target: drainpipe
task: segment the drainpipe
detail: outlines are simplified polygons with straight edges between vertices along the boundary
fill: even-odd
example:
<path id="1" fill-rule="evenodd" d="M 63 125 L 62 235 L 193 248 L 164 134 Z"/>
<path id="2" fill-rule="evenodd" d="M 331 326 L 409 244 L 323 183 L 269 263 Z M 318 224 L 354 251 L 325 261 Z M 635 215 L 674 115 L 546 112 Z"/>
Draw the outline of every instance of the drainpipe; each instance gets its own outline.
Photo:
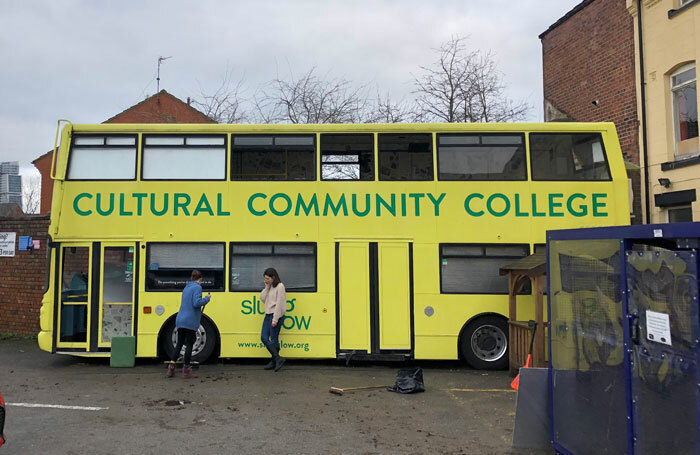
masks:
<path id="1" fill-rule="evenodd" d="M 644 220 L 645 224 L 649 224 L 651 218 L 650 213 L 650 191 L 648 171 L 647 136 L 646 123 L 646 106 L 645 85 L 644 54 L 642 24 L 642 0 L 637 0 L 638 26 L 638 45 L 639 49 L 640 83 L 641 124 L 642 134 L 643 157 L 644 165 L 643 165 L 645 197 L 645 216 Z"/>

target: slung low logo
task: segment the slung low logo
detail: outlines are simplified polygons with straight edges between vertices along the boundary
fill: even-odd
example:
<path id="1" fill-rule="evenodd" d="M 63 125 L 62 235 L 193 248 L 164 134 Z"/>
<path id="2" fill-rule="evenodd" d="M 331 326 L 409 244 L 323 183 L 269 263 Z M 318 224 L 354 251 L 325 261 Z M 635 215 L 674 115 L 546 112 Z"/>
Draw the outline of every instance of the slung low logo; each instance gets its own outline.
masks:
<path id="1" fill-rule="evenodd" d="M 292 330 L 292 329 L 308 331 L 309 329 L 312 316 L 308 315 L 303 316 L 294 314 L 294 315 L 289 314 L 295 311 L 296 303 L 296 298 L 287 301 L 287 308 L 283 322 L 283 328 L 287 330 Z M 244 315 L 265 315 L 265 310 L 264 303 L 255 296 L 253 298 L 244 300 L 241 303 L 241 313 Z"/>

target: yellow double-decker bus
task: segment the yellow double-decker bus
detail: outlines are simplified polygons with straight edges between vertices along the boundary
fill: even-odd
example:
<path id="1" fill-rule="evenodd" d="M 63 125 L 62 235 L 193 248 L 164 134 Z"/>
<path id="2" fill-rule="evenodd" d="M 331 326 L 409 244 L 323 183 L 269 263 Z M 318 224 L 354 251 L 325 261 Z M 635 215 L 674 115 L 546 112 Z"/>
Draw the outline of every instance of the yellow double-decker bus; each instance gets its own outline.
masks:
<path id="1" fill-rule="evenodd" d="M 528 255 L 545 243 L 546 229 L 629 224 L 628 182 L 614 124 L 543 123 L 539 124 L 166 125 L 134 124 L 73 125 L 68 122 L 62 130 L 51 173 L 55 180 L 49 233 L 51 249 L 50 286 L 43 299 L 39 345 L 46 351 L 86 356 L 109 356 L 112 336 L 135 336 L 137 357 L 155 357 L 173 352 L 175 339 L 174 319 L 180 303 L 180 292 L 193 268 L 204 272 L 203 291 L 213 293 L 197 335 L 193 359 L 202 361 L 214 355 L 230 358 L 267 356 L 259 335 L 264 308 L 259 298 L 265 268 L 276 267 L 288 291 L 287 312 L 281 335 L 282 355 L 292 358 L 364 358 L 463 359 L 475 368 L 501 368 L 507 366 L 507 280 L 498 273 L 500 267 Z M 534 298 L 527 289 L 516 299 L 524 303 Z"/>

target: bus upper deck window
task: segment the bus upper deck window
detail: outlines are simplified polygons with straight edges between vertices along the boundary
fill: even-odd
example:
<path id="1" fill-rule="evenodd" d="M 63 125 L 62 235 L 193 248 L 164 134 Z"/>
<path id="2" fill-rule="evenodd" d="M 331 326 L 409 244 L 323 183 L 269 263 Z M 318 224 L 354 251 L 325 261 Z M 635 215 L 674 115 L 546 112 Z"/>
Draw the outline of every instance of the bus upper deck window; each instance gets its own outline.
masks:
<path id="1" fill-rule="evenodd" d="M 373 134 L 322 134 L 320 139 L 321 149 L 321 176 L 323 180 L 374 180 L 374 143 Z"/>
<path id="2" fill-rule="evenodd" d="M 533 180 L 565 181 L 610 181 L 611 177 L 602 138 L 600 133 L 531 133 L 530 138 L 530 147 L 532 174 Z"/>
<path id="3" fill-rule="evenodd" d="M 439 134 L 437 139 L 439 180 L 526 180 L 526 166 L 524 134 L 519 133 L 513 134 Z"/>
<path id="4" fill-rule="evenodd" d="M 135 180 L 136 174 L 136 135 L 110 135 L 78 134 L 73 137 L 70 151 L 67 180 Z"/>
<path id="5" fill-rule="evenodd" d="M 231 180 L 271 180 L 294 181 L 312 181 L 316 179 L 315 148 L 315 135 L 305 134 L 290 134 L 286 135 L 232 135 L 231 160 Z"/>
<path id="6" fill-rule="evenodd" d="M 432 134 L 379 134 L 379 180 L 388 181 L 429 181 L 433 180 Z"/>

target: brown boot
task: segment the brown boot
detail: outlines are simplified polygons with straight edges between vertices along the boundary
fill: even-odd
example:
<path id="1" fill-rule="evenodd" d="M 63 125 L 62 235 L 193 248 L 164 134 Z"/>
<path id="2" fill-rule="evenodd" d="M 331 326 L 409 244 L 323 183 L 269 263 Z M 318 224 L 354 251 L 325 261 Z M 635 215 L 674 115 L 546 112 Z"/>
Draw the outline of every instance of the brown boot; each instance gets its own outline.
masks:
<path id="1" fill-rule="evenodd" d="M 174 376 L 175 367 L 175 363 L 174 362 L 170 362 L 168 365 L 167 372 L 167 377 L 170 378 Z"/>
<path id="2" fill-rule="evenodd" d="M 196 378 L 197 374 L 193 372 L 190 366 L 184 366 L 183 368 L 182 377 L 185 379 Z"/>

